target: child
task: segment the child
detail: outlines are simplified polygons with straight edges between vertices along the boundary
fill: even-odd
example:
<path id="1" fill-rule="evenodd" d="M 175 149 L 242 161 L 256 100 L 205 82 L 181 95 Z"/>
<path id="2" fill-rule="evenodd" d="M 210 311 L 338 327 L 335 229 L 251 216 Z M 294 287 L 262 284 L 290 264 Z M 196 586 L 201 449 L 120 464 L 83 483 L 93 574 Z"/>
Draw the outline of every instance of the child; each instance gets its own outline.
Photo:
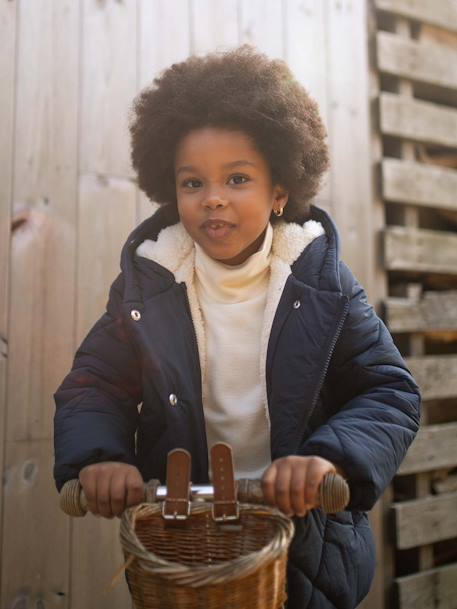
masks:
<path id="1" fill-rule="evenodd" d="M 142 499 L 142 481 L 155 478 L 165 481 L 166 453 L 178 446 L 192 453 L 192 483 L 208 483 L 208 448 L 220 439 L 233 445 L 237 477 L 262 477 L 265 501 L 294 517 L 296 532 L 288 558 L 288 609 L 354 608 L 368 592 L 375 565 L 374 543 L 365 511 L 372 507 L 394 475 L 419 427 L 419 391 L 385 327 L 368 303 L 362 287 L 339 258 L 338 232 L 326 212 L 310 204 L 328 164 L 326 134 L 316 106 L 282 61 L 273 61 L 246 45 L 236 50 L 175 63 L 136 98 L 131 124 L 132 159 L 140 187 L 161 208 L 132 231 L 121 253 L 121 272 L 111 286 L 106 313 L 98 320 L 77 351 L 72 369 L 55 394 L 55 479 L 59 490 L 66 480 L 79 476 L 92 512 L 110 518 Z M 346 511 L 328 516 L 319 509 L 317 489 L 326 472 L 339 471 L 348 479 L 352 499 Z"/>

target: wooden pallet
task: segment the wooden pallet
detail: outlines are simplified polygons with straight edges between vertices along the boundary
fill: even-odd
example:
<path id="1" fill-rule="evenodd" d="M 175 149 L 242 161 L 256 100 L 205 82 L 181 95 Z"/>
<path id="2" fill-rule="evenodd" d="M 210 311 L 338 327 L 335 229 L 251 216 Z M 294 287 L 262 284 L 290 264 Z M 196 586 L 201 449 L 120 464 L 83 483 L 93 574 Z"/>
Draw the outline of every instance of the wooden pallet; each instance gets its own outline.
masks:
<path id="1" fill-rule="evenodd" d="M 408 0 L 376 0 L 377 31 L 374 42 L 379 79 L 378 124 L 383 153 L 379 165 L 379 188 L 385 204 L 387 225 L 383 235 L 383 258 L 389 286 L 384 305 L 386 321 L 424 394 L 422 428 L 409 451 L 387 496 L 392 505 L 388 508 L 389 524 L 386 531 L 385 558 L 393 585 L 386 579 L 386 606 L 401 609 L 450 609 L 457 606 L 457 512 L 457 327 L 457 4 L 451 0 L 436 2 Z"/>

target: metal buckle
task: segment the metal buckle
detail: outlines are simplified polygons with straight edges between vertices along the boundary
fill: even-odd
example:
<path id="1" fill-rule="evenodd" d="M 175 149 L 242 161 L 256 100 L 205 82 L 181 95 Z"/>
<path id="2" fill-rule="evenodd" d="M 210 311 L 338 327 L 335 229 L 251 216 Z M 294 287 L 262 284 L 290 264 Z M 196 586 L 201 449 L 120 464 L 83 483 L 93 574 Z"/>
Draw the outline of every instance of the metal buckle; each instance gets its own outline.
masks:
<path id="1" fill-rule="evenodd" d="M 179 514 L 175 511 L 174 513 L 170 514 L 166 513 L 166 507 L 167 499 L 162 504 L 162 517 L 166 520 L 170 520 L 179 521 L 186 520 L 190 516 L 191 506 L 191 502 L 186 499 L 179 499 L 170 499 L 167 501 L 185 503 L 187 504 L 186 514 Z"/>
<path id="2" fill-rule="evenodd" d="M 212 506 L 212 517 L 214 521 L 219 522 L 227 522 L 237 520 L 239 520 L 240 514 L 239 507 L 239 503 L 236 501 L 213 501 Z M 216 516 L 214 509 L 216 504 L 221 505 L 225 505 L 229 504 L 231 505 L 235 505 L 235 515 L 228 515 L 224 514 L 221 516 Z"/>

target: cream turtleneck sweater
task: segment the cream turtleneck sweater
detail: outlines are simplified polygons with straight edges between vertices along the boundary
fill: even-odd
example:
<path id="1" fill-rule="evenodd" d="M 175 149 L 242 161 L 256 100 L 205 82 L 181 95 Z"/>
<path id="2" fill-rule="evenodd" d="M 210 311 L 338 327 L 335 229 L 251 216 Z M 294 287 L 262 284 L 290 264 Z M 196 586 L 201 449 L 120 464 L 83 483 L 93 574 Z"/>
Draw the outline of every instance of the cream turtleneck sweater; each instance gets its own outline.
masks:
<path id="1" fill-rule="evenodd" d="M 275 313 L 293 263 L 313 240 L 325 232 L 320 222 L 310 220 L 301 225 L 279 221 L 274 229 L 269 228 L 262 249 L 239 267 L 228 267 L 200 254 L 196 272 L 196 245 L 180 222 L 164 228 L 155 240 L 147 239 L 138 246 L 136 254 L 154 261 L 174 274 L 176 281 L 185 283 L 198 346 L 203 388 L 203 400 L 208 430 L 209 445 L 219 439 L 224 439 L 234 445 L 237 476 L 259 476 L 270 462 L 266 375 L 266 360 L 269 337 Z M 241 281 L 240 297 L 236 298 L 237 280 Z M 216 298 L 213 290 L 221 289 L 221 295 Z M 254 287 L 251 295 L 246 283 Z M 218 273 L 227 280 L 220 280 Z M 199 286 L 199 297 L 197 293 L 197 282 Z M 271 255 L 270 247 L 272 231 Z"/>
<path id="2" fill-rule="evenodd" d="M 233 449 L 236 478 L 260 478 L 266 468 L 271 463 L 269 424 L 266 405 L 262 397 L 261 377 L 259 368 L 261 337 L 269 279 L 273 229 L 269 223 L 262 247 L 239 266 L 226 265 L 211 258 L 196 243 L 195 272 L 195 285 L 205 328 L 207 371 L 203 390 L 205 423 L 209 450 L 214 443 L 221 441 L 229 443 Z"/>

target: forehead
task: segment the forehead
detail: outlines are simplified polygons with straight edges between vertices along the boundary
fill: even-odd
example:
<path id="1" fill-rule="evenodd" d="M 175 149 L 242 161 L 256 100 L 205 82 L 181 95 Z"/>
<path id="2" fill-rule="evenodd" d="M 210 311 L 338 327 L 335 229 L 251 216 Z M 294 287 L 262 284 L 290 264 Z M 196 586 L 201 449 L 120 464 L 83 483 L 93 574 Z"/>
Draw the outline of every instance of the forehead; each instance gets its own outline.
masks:
<path id="1" fill-rule="evenodd" d="M 175 161 L 175 169 L 179 169 L 181 165 L 199 164 L 200 163 L 213 166 L 226 164 L 234 161 L 245 160 L 253 163 L 261 169 L 267 169 L 267 164 L 262 154 L 257 150 L 251 137 L 243 131 L 226 129 L 217 127 L 206 127 L 192 130 L 183 137 L 176 148 Z"/>

